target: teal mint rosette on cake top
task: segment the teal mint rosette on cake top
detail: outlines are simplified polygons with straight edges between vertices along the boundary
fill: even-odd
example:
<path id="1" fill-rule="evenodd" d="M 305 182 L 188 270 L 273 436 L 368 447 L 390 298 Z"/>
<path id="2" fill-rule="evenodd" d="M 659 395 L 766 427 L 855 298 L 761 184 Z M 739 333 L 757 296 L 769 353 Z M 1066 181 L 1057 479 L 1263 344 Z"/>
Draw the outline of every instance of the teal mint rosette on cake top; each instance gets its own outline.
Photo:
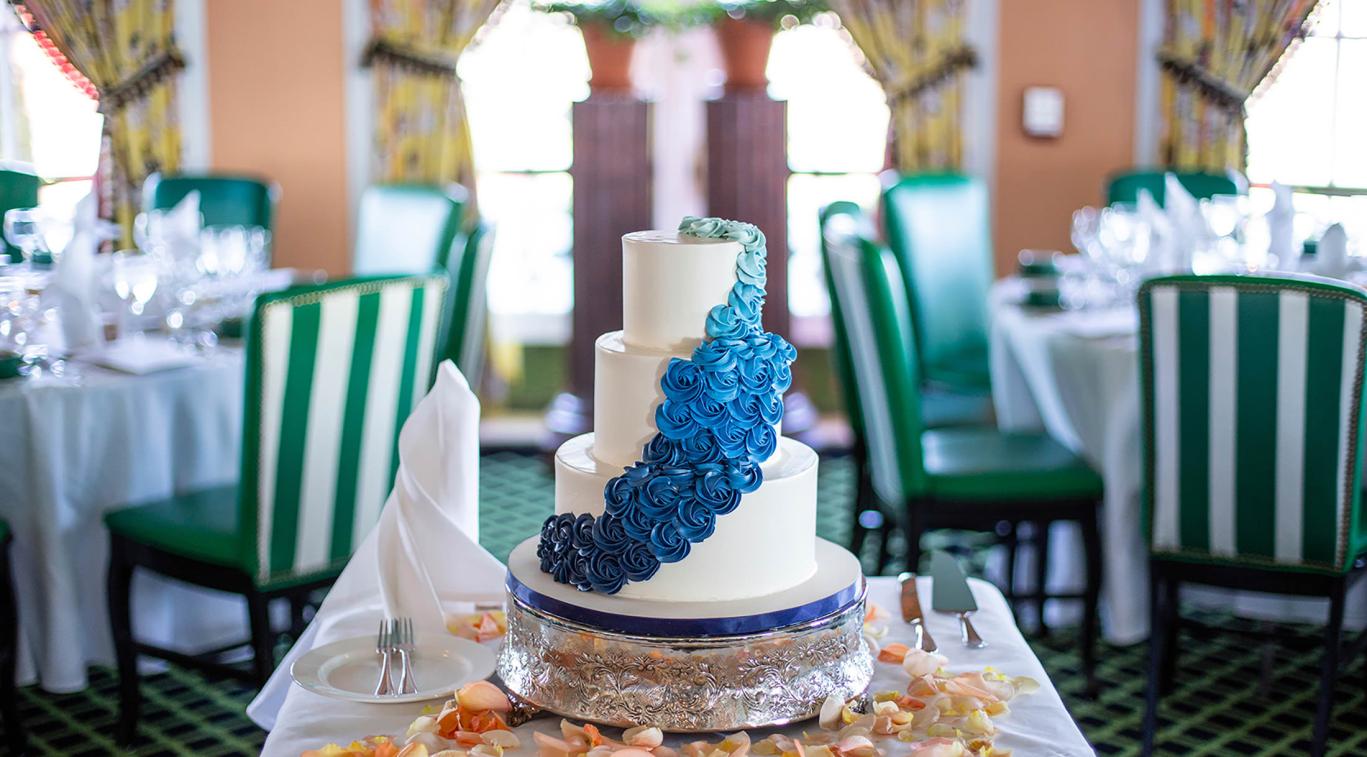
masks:
<path id="1" fill-rule="evenodd" d="M 685 217 L 677 230 L 680 235 L 736 241 L 743 247 L 735 266 L 736 281 L 725 302 L 713 307 L 706 320 L 706 338 L 687 359 L 672 358 L 660 382 L 664 398 L 655 411 L 656 434 L 644 447 L 640 461 L 609 481 L 604 490 L 604 515 L 552 514 L 543 524 L 537 549 L 541 569 L 559 582 L 587 591 L 615 594 L 628 582 L 648 581 L 664 563 L 681 561 L 694 545 L 712 536 L 718 519 L 739 507 L 742 495 L 757 490 L 764 480 L 761 465 L 773 455 L 778 442 L 774 427 L 783 416 L 782 394 L 790 387 L 796 350 L 779 335 L 764 331 L 761 323 L 767 272 L 765 237 L 755 225 L 725 219 Z"/>

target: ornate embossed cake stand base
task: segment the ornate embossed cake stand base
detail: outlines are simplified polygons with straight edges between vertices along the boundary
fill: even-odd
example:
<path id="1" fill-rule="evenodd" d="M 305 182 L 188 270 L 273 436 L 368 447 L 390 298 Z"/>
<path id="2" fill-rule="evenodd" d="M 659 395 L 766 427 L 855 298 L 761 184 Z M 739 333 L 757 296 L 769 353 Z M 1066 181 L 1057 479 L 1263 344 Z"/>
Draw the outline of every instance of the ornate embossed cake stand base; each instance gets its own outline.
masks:
<path id="1" fill-rule="evenodd" d="M 508 629 L 498 673 L 513 693 L 540 708 L 571 718 L 618 726 L 650 724 L 672 732 L 705 732 L 780 725 L 815 716 L 828 695 L 834 692 L 848 699 L 865 690 L 872 677 L 872 662 L 863 640 L 864 596 L 862 585 L 849 602 L 830 614 L 796 625 L 750 634 L 693 638 L 671 638 L 620 633 L 569 620 L 531 607 L 510 590 L 508 609 Z"/>

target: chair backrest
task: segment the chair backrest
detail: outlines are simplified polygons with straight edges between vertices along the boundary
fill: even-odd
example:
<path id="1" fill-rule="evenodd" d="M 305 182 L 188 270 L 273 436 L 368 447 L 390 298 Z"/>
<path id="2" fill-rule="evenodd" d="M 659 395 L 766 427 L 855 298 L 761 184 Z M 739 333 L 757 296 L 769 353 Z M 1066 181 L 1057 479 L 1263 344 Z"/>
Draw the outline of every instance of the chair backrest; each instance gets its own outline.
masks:
<path id="1" fill-rule="evenodd" d="M 926 380 L 960 388 L 986 388 L 988 384 L 988 295 L 994 276 L 988 195 L 982 181 L 963 175 L 946 173 L 905 175 L 884 189 L 882 200 L 886 238 L 903 272 L 914 319 L 914 330 Z"/>
<path id="2" fill-rule="evenodd" d="M 241 524 L 255 534 L 242 566 L 264 584 L 335 570 L 346 561 L 378 517 L 397 469 L 397 437 L 404 420 L 429 387 L 435 342 L 447 285 L 446 274 L 440 272 L 418 276 L 358 278 L 260 295 L 248 328 L 243 460 L 240 494 Z"/>
<path id="3" fill-rule="evenodd" d="M 186 174 L 168 175 L 152 174 L 144 184 L 144 208 L 148 210 L 166 210 L 173 207 L 192 191 L 199 191 L 200 210 L 206 226 L 256 226 L 271 230 L 278 189 L 268 182 L 257 177 L 214 174 Z"/>
<path id="4" fill-rule="evenodd" d="M 372 185 L 363 192 L 358 213 L 356 241 L 353 258 L 353 271 L 356 275 L 425 273 L 445 267 L 451 253 L 452 243 L 460 232 L 466 191 L 457 185 L 446 187 L 413 184 Z"/>
<path id="5" fill-rule="evenodd" d="M 825 236 L 827 271 L 841 328 L 839 349 L 847 355 L 853 379 L 874 491 L 884 503 L 895 505 L 924 490 L 924 472 L 921 442 L 920 378 L 909 305 L 895 255 L 855 229 L 841 230 L 838 224 L 828 224 Z"/>
<path id="6" fill-rule="evenodd" d="M 1176 276 L 1147 281 L 1139 291 L 1145 497 L 1151 549 L 1159 557 L 1333 572 L 1346 570 L 1357 519 L 1361 472 L 1362 386 L 1367 292 L 1325 279 L 1239 276 Z"/>
<path id="7" fill-rule="evenodd" d="M 39 201 L 38 194 L 41 182 L 37 175 L 14 166 L 0 168 L 0 220 L 10 209 L 36 207 Z M 15 261 L 19 258 L 21 252 L 4 240 L 0 240 L 0 251 L 11 255 Z"/>
<path id="8" fill-rule="evenodd" d="M 485 358 L 487 313 L 487 276 L 493 248 L 494 230 L 490 225 L 478 220 L 467 236 L 462 239 L 458 237 L 446 266 L 451 282 L 451 291 L 448 297 L 449 305 L 438 347 L 438 362 L 448 358 L 454 362 L 474 391 L 479 387 Z"/>
<path id="9" fill-rule="evenodd" d="M 1120 172 L 1109 177 L 1106 190 L 1107 204 L 1136 204 L 1141 190 L 1147 190 L 1161 207 L 1165 204 L 1166 183 L 1165 178 L 1167 171 L 1161 170 L 1136 171 Z M 1199 200 L 1217 195 L 1247 194 L 1247 181 L 1235 173 L 1173 172 L 1186 190 Z"/>
<path id="10" fill-rule="evenodd" d="M 833 244 L 849 244 L 849 237 L 874 238 L 871 221 L 857 204 L 849 201 L 837 201 L 820 209 L 818 216 L 820 227 L 820 247 L 825 281 L 831 305 L 832 322 L 835 339 L 833 357 L 837 378 L 848 420 L 856 439 L 863 443 L 863 418 L 850 348 L 838 293 L 831 273 L 830 250 Z"/>

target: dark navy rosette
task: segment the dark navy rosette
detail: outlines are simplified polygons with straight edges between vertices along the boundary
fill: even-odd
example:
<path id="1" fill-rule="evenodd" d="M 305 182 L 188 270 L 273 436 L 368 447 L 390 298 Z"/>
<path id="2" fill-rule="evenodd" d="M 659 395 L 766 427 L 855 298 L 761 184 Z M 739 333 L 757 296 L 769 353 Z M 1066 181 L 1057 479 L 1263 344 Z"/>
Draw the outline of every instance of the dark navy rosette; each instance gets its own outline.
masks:
<path id="1" fill-rule="evenodd" d="M 550 516 L 543 525 L 537 551 L 541 569 L 558 581 L 586 591 L 614 594 L 628 582 L 649 580 L 662 565 L 687 558 L 692 545 L 708 539 L 716 529 L 716 519 L 735 511 L 743 495 L 757 490 L 764 480 L 761 465 L 776 451 L 778 440 L 774 428 L 783 415 L 782 394 L 790 387 L 796 350 L 779 335 L 764 331 L 761 324 L 767 272 L 765 238 L 755 225 L 721 219 L 686 217 L 679 226 L 680 235 L 735 240 L 743 246 L 735 267 L 736 280 L 726 302 L 713 307 L 705 320 L 707 337 L 688 359 L 672 358 L 660 381 L 663 399 L 654 412 L 657 433 L 643 449 L 641 460 L 605 485 L 602 516 L 562 514 Z"/>

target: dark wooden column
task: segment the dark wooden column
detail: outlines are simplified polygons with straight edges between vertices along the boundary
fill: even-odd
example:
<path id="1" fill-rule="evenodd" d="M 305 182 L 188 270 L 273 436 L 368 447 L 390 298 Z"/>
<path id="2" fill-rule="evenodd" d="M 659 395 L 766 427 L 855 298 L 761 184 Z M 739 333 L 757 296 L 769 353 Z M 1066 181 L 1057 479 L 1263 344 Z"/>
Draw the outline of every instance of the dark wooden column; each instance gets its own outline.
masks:
<path id="1" fill-rule="evenodd" d="M 568 389 L 553 401 L 545 420 L 554 442 L 592 429 L 594 342 L 600 334 L 622 328 L 622 272 L 621 237 L 629 232 L 652 228 L 652 177 L 649 134 L 650 104 L 628 94 L 599 92 L 572 107 L 573 146 L 573 230 L 574 296 Z"/>
<path id="2" fill-rule="evenodd" d="M 763 320 L 768 330 L 791 338 L 791 318 L 788 303 L 787 183 L 789 176 L 786 149 L 786 103 L 769 98 L 763 89 L 731 91 L 707 103 L 707 190 L 709 215 L 754 223 L 764 232 L 767 242 L 767 293 Z M 816 421 L 815 407 L 796 386 L 785 397 L 784 433 L 800 434 L 812 428 Z"/>

